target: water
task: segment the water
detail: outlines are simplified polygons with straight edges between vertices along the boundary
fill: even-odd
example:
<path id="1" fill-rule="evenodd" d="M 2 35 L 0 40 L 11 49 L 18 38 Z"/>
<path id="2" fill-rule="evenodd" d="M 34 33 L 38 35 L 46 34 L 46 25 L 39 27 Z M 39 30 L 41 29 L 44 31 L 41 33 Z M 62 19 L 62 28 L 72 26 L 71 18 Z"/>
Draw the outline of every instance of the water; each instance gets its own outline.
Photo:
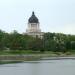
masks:
<path id="1" fill-rule="evenodd" d="M 69 60 L 47 60 L 33 61 L 27 61 L 23 63 L 9 64 L 0 65 L 0 75 L 75 75 L 75 60 L 67 59 Z"/>

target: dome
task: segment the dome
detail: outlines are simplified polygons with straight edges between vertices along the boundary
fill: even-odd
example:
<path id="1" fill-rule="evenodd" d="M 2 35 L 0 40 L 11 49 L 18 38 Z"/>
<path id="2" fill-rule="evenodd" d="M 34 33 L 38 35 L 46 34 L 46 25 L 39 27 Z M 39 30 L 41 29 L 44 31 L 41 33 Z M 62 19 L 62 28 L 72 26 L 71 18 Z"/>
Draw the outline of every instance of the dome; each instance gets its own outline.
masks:
<path id="1" fill-rule="evenodd" d="M 33 15 L 29 18 L 28 22 L 31 23 L 39 23 L 38 19 L 35 15 L 33 11 L 32 14 Z"/>

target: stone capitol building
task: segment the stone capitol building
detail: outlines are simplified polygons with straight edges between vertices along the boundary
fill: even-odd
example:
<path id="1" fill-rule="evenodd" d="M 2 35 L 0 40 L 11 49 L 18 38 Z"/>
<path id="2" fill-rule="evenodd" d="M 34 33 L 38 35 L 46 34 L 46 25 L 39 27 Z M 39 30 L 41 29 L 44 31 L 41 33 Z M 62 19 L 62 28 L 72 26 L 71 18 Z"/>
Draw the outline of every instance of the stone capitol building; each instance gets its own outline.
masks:
<path id="1" fill-rule="evenodd" d="M 41 32 L 40 25 L 38 18 L 36 17 L 34 12 L 32 12 L 32 14 L 30 18 L 28 20 L 28 28 L 26 30 L 26 35 L 30 35 L 30 36 L 42 38 L 44 34 L 45 33 Z"/>

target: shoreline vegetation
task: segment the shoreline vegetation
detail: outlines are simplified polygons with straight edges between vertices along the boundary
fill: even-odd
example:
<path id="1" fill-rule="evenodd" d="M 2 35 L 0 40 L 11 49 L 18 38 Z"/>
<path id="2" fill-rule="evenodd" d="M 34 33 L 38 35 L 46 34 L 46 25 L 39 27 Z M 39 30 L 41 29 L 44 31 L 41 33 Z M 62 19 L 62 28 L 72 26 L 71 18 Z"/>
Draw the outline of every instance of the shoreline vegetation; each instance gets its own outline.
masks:
<path id="1" fill-rule="evenodd" d="M 66 53 L 61 52 L 57 52 L 45 51 L 44 52 L 36 51 L 38 52 L 34 51 L 30 51 L 32 50 L 27 51 L 23 50 L 22 51 L 16 50 L 17 51 L 12 50 L 8 51 L 6 50 L 2 50 L 4 51 L 0 51 L 0 63 L 5 62 L 3 63 L 7 62 L 9 63 L 13 62 L 11 63 L 16 62 L 14 63 L 19 62 L 29 61 L 40 60 L 46 60 L 46 59 L 50 60 L 54 60 L 67 59 L 75 59 L 75 52 L 64 52 Z"/>
<path id="2" fill-rule="evenodd" d="M 17 55 L 15 56 L 19 55 L 22 56 L 20 55 L 31 56 L 39 56 L 37 55 L 43 56 L 47 56 L 51 57 L 54 56 L 52 57 L 57 56 L 64 56 L 62 57 L 67 56 L 75 56 L 75 50 L 73 50 L 65 52 L 57 52 L 49 51 L 45 51 L 41 52 L 40 50 L 36 51 L 28 50 L 4 50 L 0 51 L 0 56 L 5 56 L 3 55 L 8 56 Z"/>
<path id="3" fill-rule="evenodd" d="M 8 61 L 7 62 L 17 61 L 15 62 L 20 61 L 27 61 L 38 60 L 43 58 L 47 58 L 50 57 L 49 59 L 51 58 L 52 60 L 55 56 L 55 59 L 61 57 L 75 57 L 75 35 L 72 35 L 60 33 L 53 33 L 49 32 L 45 33 L 44 34 L 42 38 L 40 38 L 37 36 L 35 37 L 29 36 L 25 34 L 21 34 L 14 30 L 12 33 L 7 33 L 1 30 L 0 31 L 0 61 L 2 64 L 2 60 L 4 62 Z"/>
<path id="4" fill-rule="evenodd" d="M 11 33 L 7 33 L 1 30 L 0 31 L 0 51 L 5 50 L 15 50 L 13 51 L 17 50 L 21 50 L 19 51 L 23 50 L 28 51 L 28 50 L 32 50 L 32 53 L 34 51 L 38 52 L 36 51 L 41 51 L 41 52 L 45 51 L 60 52 L 67 52 L 73 50 L 75 50 L 75 35 L 59 33 L 53 33 L 49 32 L 45 33 L 44 34 L 42 38 L 40 38 L 37 36 L 35 37 L 29 36 L 25 34 L 21 34 L 19 33 L 15 30 Z"/>

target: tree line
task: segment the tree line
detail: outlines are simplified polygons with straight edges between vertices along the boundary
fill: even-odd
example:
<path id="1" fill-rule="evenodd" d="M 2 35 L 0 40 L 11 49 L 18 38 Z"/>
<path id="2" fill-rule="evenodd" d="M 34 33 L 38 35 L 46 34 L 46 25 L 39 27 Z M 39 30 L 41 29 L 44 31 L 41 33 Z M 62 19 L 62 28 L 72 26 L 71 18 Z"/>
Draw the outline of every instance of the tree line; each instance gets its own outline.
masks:
<path id="1" fill-rule="evenodd" d="M 1 30 L 0 31 L 0 51 L 3 50 L 26 50 L 39 51 L 43 51 L 41 52 L 45 51 L 49 51 L 60 52 L 64 52 L 68 51 L 75 50 L 75 35 L 70 35 L 59 33 L 53 33 L 47 32 L 49 33 L 44 33 L 43 38 L 42 39 L 37 37 L 36 38 L 23 34 L 18 33 L 17 31 L 13 31 L 12 33 L 7 33 Z"/>

